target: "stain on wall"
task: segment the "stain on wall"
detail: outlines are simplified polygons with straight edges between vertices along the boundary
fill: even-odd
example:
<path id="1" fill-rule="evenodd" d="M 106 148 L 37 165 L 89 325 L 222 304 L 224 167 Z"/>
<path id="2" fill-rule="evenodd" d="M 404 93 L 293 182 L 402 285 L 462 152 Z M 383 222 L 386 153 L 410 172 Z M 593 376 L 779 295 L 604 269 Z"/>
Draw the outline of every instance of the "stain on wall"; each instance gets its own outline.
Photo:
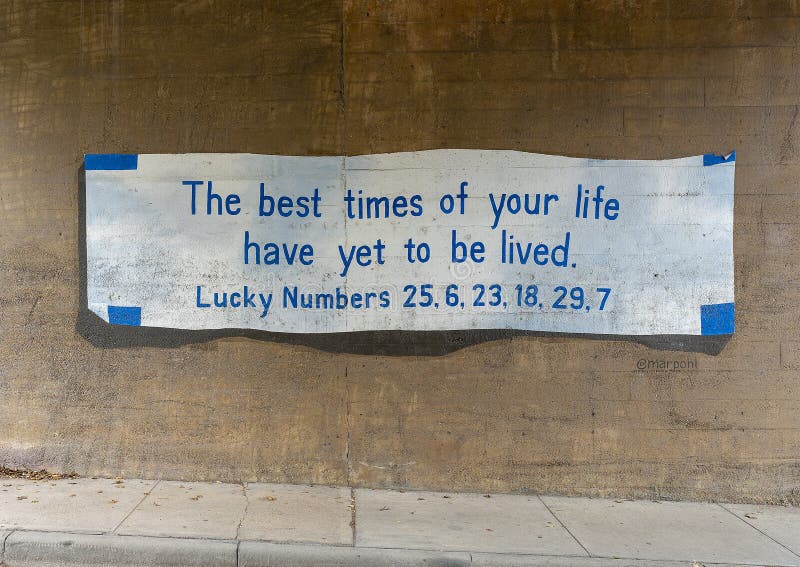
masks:
<path id="1" fill-rule="evenodd" d="M 800 499 L 800 357 L 798 353 L 800 125 L 800 7 L 794 2 L 574 2 L 568 1 L 282 2 L 10 0 L 0 5 L 0 372 L 0 463 L 100 475 L 286 482 L 780 502 Z M 495 148 L 602 158 L 655 159 L 737 150 L 735 222 L 737 333 L 727 342 L 693 344 L 685 338 L 649 341 L 527 333 L 356 333 L 318 338 L 250 333 L 196 334 L 155 330 L 118 331 L 93 319 L 82 309 L 81 166 L 84 152 L 242 152 L 311 155 L 359 154 L 438 148 Z M 670 372 L 652 367 L 660 361 L 693 361 L 693 367 Z"/>

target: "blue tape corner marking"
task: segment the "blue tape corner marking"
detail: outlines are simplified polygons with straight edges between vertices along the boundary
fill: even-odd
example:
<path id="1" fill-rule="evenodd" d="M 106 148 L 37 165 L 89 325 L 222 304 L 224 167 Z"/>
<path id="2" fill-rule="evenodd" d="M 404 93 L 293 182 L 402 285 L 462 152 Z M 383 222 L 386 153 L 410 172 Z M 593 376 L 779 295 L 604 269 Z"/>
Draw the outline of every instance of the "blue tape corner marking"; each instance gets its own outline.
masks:
<path id="1" fill-rule="evenodd" d="M 703 159 L 703 166 L 710 166 L 719 164 L 724 163 L 728 163 L 735 162 L 737 152 L 733 151 L 727 156 L 712 154 L 704 154 Z"/>
<path id="2" fill-rule="evenodd" d="M 733 334 L 735 325 L 735 303 L 721 303 L 717 304 L 702 305 L 700 308 L 701 314 L 701 335 L 714 335 Z"/>
<path id="3" fill-rule="evenodd" d="M 136 170 L 138 166 L 138 154 L 86 154 L 84 162 L 86 170 Z"/>
<path id="4" fill-rule="evenodd" d="M 141 307 L 117 306 L 108 305 L 108 311 L 109 323 L 118 325 L 141 326 Z"/>

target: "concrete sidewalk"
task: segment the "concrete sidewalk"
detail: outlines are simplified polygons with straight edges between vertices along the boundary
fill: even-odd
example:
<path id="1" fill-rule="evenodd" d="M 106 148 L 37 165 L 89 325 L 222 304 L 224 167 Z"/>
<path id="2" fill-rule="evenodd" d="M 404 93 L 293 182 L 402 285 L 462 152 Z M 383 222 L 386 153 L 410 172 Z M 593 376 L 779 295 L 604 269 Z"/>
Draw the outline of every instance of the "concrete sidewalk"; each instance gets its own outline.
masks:
<path id="1" fill-rule="evenodd" d="M 520 495 L 457 494 L 265 484 L 261 483 L 232 484 L 142 480 L 87 479 L 40 481 L 0 478 L 0 563 L 9 567 L 21 565 L 214 565 L 224 566 L 291 565 L 534 565 L 562 566 L 726 564 L 800 566 L 800 509 L 766 506 L 611 500 Z"/>

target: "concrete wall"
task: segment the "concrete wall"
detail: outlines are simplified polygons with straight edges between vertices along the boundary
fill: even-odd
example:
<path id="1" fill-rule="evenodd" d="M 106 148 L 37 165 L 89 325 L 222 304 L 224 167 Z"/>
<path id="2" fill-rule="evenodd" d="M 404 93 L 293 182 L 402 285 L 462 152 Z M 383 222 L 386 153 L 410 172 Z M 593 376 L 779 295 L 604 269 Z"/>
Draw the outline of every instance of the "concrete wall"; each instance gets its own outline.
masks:
<path id="1" fill-rule="evenodd" d="M 76 471 L 83 474 L 417 487 L 462 490 L 522 491 L 779 501 L 800 497 L 800 356 L 798 352 L 800 249 L 798 182 L 800 175 L 800 6 L 795 2 L 533 2 L 517 1 L 335 2 L 295 0 L 278 2 L 5 0 L 0 12 L 0 464 Z M 249 152 L 287 154 L 352 154 L 433 148 L 494 148 L 608 158 L 666 158 L 737 149 L 735 224 L 737 332 L 729 342 L 617 340 L 515 333 L 364 333 L 321 337 L 109 328 L 85 310 L 81 269 L 80 172 L 83 152 Z M 638 360 L 695 360 L 697 369 L 677 372 L 637 371 Z"/>

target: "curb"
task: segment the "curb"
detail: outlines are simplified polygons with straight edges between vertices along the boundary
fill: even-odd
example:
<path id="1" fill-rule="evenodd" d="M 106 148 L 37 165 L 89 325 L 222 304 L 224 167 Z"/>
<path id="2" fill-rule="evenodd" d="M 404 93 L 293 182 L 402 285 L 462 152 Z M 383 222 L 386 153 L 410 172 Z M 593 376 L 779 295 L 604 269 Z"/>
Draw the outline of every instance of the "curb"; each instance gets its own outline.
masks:
<path id="1" fill-rule="evenodd" d="M 569 556 L 549 556 L 455 552 L 281 543 L 258 541 L 243 541 L 88 534 L 29 531 L 0 532 L 0 567 L 65 567 L 79 565 L 90 567 L 185 567 L 249 567 L 314 566 L 344 567 L 354 565 L 359 567 L 410 566 L 422 565 L 444 567 L 489 566 L 498 567 L 524 566 L 539 567 L 685 567 L 691 562 Z M 733 565 L 716 563 L 716 567 Z"/>
<path id="2" fill-rule="evenodd" d="M 55 567 L 80 565 L 93 566 L 136 566 L 173 567 L 190 565 L 201 567 L 210 566 L 237 567 L 237 543 L 232 541 L 200 540 L 111 535 L 77 534 L 53 532 L 16 531 L 6 538 L 1 561 L 5 567 L 45 565 Z"/>
<path id="3" fill-rule="evenodd" d="M 470 567 L 472 558 L 468 552 L 447 552 L 395 549 L 343 547 L 297 544 L 277 544 L 265 542 L 242 541 L 239 548 L 239 567 L 272 567 L 281 566 L 314 567 L 320 566 L 339 567 L 357 566 L 362 567 L 382 567 L 387 566 L 410 567 L 419 565 L 449 567 Z"/>

